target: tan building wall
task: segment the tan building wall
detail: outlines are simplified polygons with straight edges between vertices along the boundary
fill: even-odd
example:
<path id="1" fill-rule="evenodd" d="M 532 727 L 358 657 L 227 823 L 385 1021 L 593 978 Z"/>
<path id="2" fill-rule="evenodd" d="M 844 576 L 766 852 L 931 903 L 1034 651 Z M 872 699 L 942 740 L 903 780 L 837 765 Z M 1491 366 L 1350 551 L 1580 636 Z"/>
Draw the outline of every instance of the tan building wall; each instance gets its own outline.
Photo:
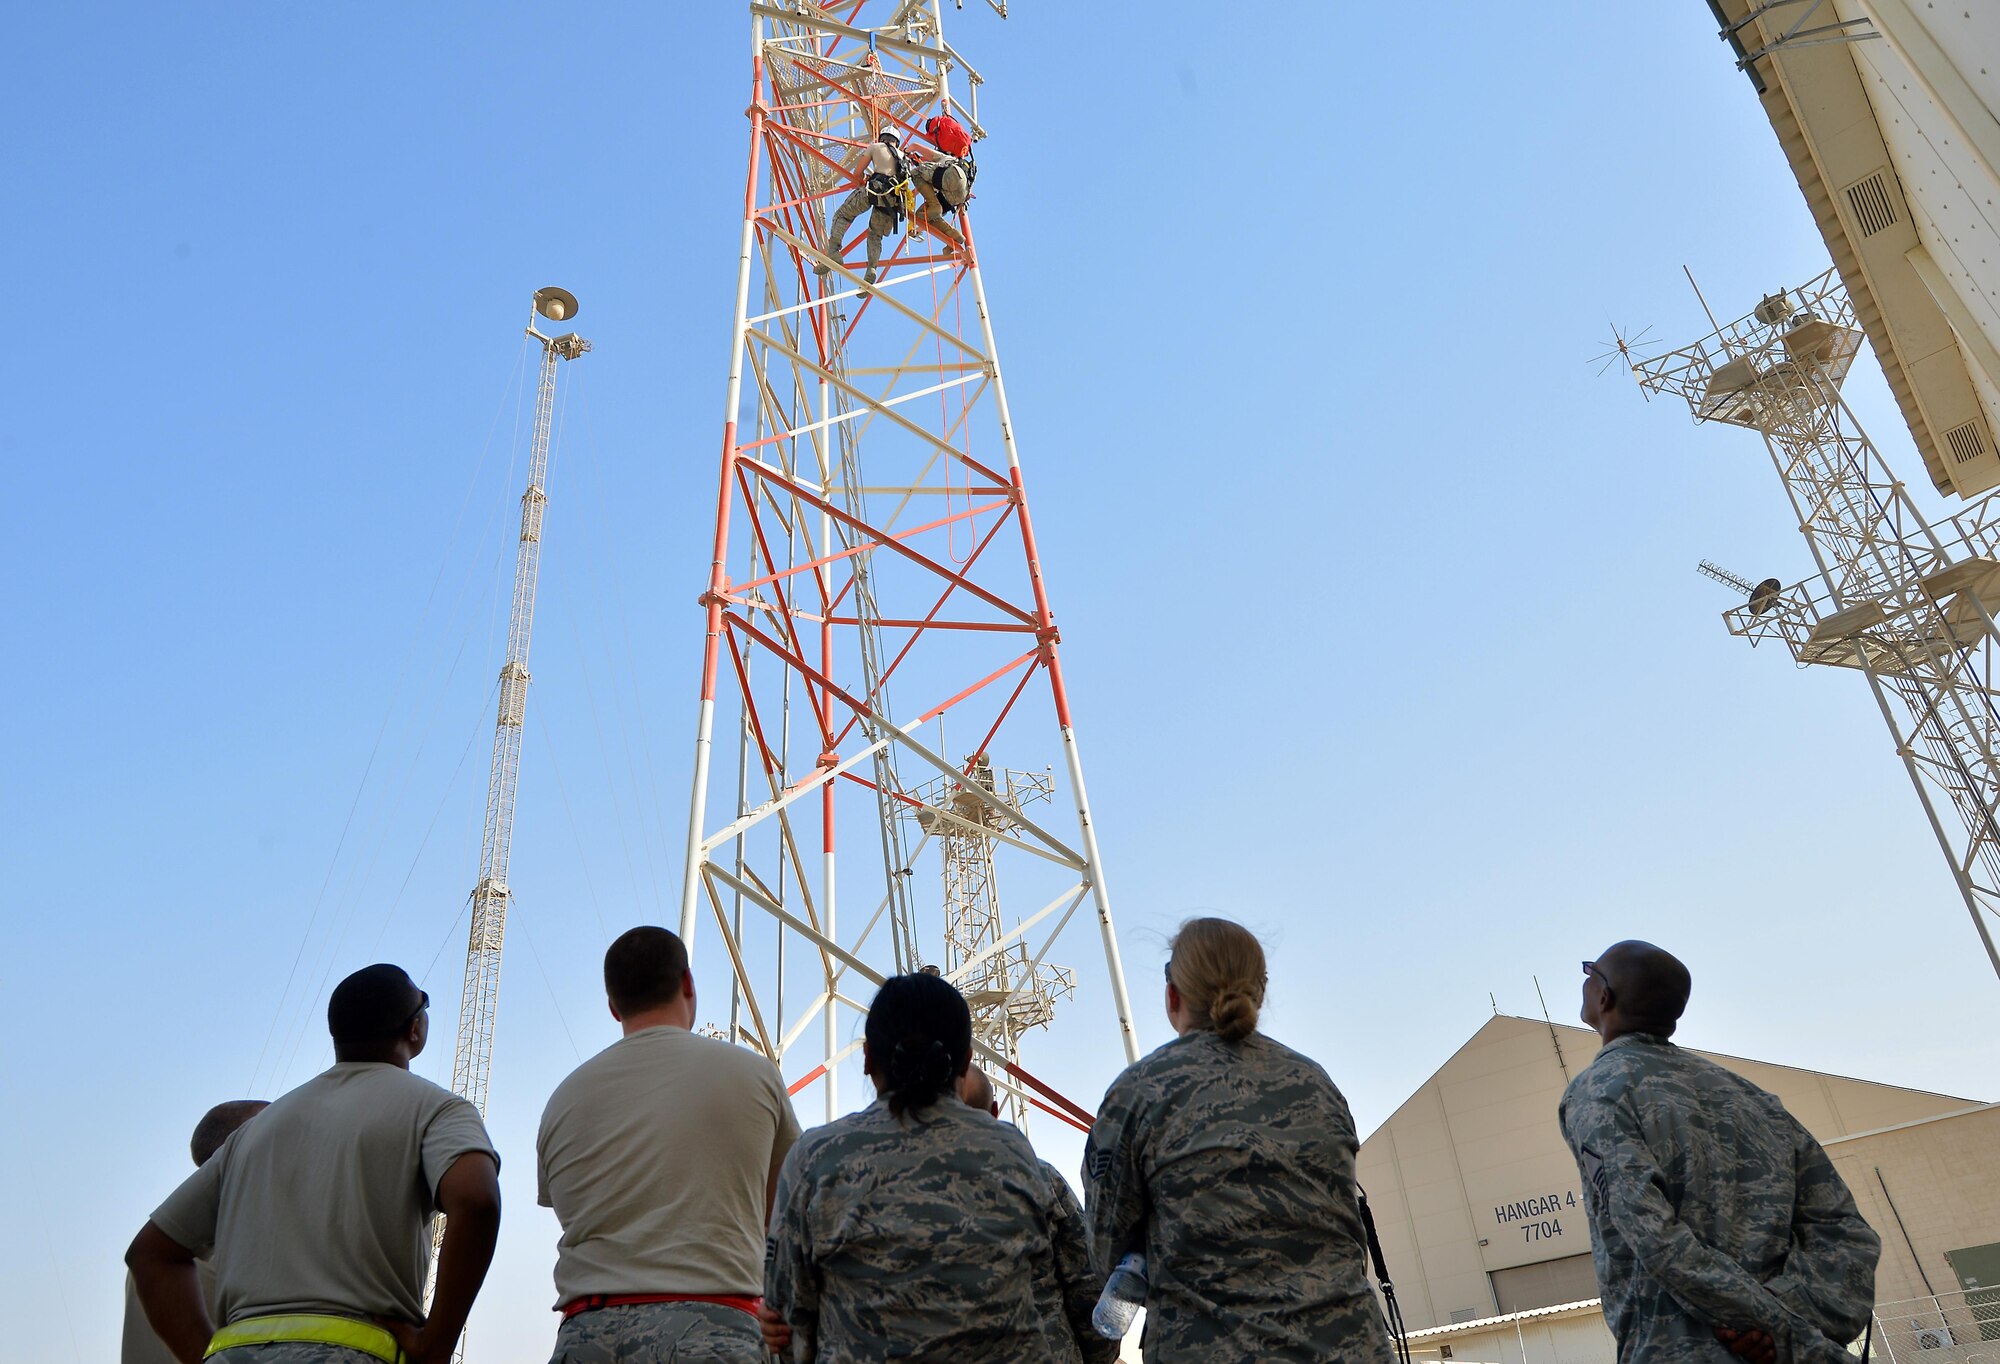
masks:
<path id="1" fill-rule="evenodd" d="M 1590 1241 L 1576 1167 L 1557 1126 L 1557 1105 L 1568 1081 L 1595 1057 L 1599 1039 L 1586 1029 L 1496 1015 L 1361 1145 L 1357 1174 L 1370 1199 L 1384 1250 L 1409 1328 L 1435 1328 L 1595 1294 L 1587 1259 Z M 1701 1053 L 1770 1091 L 1823 1143 L 1967 1109 L 1968 1100 L 1735 1058 Z M 2000 1158 L 1987 1157 L 1984 1166 L 2000 1178 Z M 1884 1166 L 1893 1191 L 1901 1176 Z"/>
<path id="2" fill-rule="evenodd" d="M 1827 1152 L 1848 1185 L 1862 1214 L 1884 1239 L 1877 1275 L 1877 1302 L 1884 1305 L 1931 1295 L 1958 1293 L 1962 1286 L 1946 1253 L 2000 1243 L 2000 1107 L 1990 1105 L 1827 1143 Z"/>

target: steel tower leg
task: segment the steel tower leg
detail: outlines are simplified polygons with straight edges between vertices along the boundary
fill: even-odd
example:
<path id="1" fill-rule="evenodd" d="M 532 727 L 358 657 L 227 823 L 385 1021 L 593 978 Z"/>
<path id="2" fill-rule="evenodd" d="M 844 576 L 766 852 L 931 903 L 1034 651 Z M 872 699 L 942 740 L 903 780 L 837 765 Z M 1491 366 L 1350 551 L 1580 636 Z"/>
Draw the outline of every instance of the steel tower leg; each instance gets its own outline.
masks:
<path id="1" fill-rule="evenodd" d="M 735 314 L 726 395 L 720 490 L 708 589 L 702 600 L 708 615 L 693 767 L 693 788 L 678 931 L 692 960 L 695 943 L 695 921 L 704 853 L 702 842 L 712 745 L 716 681 L 719 668 L 731 491 L 736 455 L 736 428 L 740 401 L 756 219 L 759 161 L 763 130 L 761 22 L 752 18 L 753 101 L 750 110 L 750 149 L 735 298 Z"/>

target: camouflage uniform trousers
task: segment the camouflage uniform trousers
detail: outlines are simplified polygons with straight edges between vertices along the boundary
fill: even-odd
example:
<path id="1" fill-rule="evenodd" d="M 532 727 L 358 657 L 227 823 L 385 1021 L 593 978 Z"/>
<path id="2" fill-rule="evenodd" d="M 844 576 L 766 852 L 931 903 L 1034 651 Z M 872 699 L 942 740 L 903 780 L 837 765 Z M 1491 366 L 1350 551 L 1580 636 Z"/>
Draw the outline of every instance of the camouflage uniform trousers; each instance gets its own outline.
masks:
<path id="1" fill-rule="evenodd" d="M 841 255 L 846 236 L 856 217 L 869 211 L 867 250 L 868 271 L 872 274 L 879 266 L 883 239 L 895 228 L 896 218 L 893 210 L 874 206 L 872 197 L 864 186 L 855 189 L 839 207 L 830 225 L 824 246 L 825 253 L 836 258 Z"/>
<path id="2" fill-rule="evenodd" d="M 267 1344 L 238 1346 L 210 1355 L 205 1364 L 383 1364 L 377 1356 L 351 1348 L 311 1342 L 279 1342 Z"/>
<path id="3" fill-rule="evenodd" d="M 917 183 L 919 212 L 927 228 L 957 247 L 964 246 L 964 238 L 961 232 L 948 220 L 942 198 L 928 180 L 920 178 Z"/>
<path id="4" fill-rule="evenodd" d="M 896 228 L 896 217 L 894 211 L 873 205 L 872 195 L 863 187 L 855 189 L 839 207 L 829 227 L 824 247 L 827 254 L 837 258 L 841 255 L 847 234 L 856 218 L 866 211 L 870 213 L 867 243 L 867 270 L 872 275 L 879 267 L 883 240 Z M 948 241 L 954 248 L 964 246 L 963 234 L 947 220 L 934 190 L 920 183 L 918 205 L 926 227 Z M 818 273 L 828 273 L 820 267 L 814 266 Z"/>
<path id="5" fill-rule="evenodd" d="M 662 1302 L 608 1307 L 580 1313 L 565 1320 L 558 1333 L 551 1364 L 763 1364 L 768 1359 L 756 1320 L 747 1312 L 721 1304 L 694 1302 Z"/>

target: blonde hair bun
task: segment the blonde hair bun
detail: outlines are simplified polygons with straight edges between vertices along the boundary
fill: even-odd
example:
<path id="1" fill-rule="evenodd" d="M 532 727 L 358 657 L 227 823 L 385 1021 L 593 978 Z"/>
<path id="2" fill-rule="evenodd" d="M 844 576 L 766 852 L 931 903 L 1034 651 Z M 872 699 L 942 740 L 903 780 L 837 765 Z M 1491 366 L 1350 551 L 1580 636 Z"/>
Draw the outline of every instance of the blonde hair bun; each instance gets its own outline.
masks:
<path id="1" fill-rule="evenodd" d="M 1187 920 L 1173 939 L 1168 976 L 1199 1022 L 1227 1041 L 1240 1041 L 1256 1029 L 1265 992 L 1266 970 L 1264 951 L 1255 936 L 1240 924 L 1221 918 L 1206 917 Z"/>
<path id="2" fill-rule="evenodd" d="M 1225 1040 L 1238 1042 L 1256 1029 L 1260 1011 L 1258 1003 L 1242 990 L 1230 989 L 1218 993 L 1210 1004 L 1208 1013 L 1215 1032 Z"/>

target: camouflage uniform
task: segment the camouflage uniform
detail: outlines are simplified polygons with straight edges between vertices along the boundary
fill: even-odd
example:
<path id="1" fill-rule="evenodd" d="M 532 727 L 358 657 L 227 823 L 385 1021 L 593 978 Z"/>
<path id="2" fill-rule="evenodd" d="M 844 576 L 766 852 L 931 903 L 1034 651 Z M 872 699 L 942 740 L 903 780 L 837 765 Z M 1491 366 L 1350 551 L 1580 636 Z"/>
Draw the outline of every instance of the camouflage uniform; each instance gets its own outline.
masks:
<path id="1" fill-rule="evenodd" d="M 880 1099 L 862 1111 L 806 1133 L 786 1157 L 776 1190 L 765 1272 L 765 1301 L 791 1326 L 791 1361 L 929 1360 L 966 1364 L 1013 1364 L 1046 1358 L 1048 1331 L 1034 1285 L 1054 1273 L 1051 1224 L 1054 1193 L 1024 1134 L 948 1097 L 897 1119 Z"/>
<path id="2" fill-rule="evenodd" d="M 1092 1248 L 1100 1277 L 1128 1252 L 1145 1253 L 1150 1286 L 1143 1349 L 1148 1364 L 1294 1360 L 1387 1364 L 1391 1354 L 1384 1317 L 1366 1281 L 1364 1239 L 1355 1185 L 1356 1131 L 1345 1100 L 1319 1065 L 1258 1033 L 1233 1044 L 1208 1031 L 1193 1031 L 1169 1042 L 1124 1071 L 1107 1093 L 1087 1143 L 1085 1169 Z"/>
<path id="3" fill-rule="evenodd" d="M 867 244 L 867 268 L 870 278 L 879 267 L 883 240 L 895 229 L 897 219 L 894 209 L 876 206 L 865 184 L 854 189 L 838 208 L 830 226 L 823 249 L 827 255 L 839 260 L 847 233 L 856 217 L 865 211 L 870 213 Z M 816 266 L 818 273 L 827 273 Z"/>
<path id="4" fill-rule="evenodd" d="M 1843 1345 L 1861 1335 L 1872 1311 L 1875 1267 L 1881 1246 L 1822 1149 L 1773 1096 L 1740 1077 L 1657 1036 L 1626 1034 L 1611 1041 L 1565 1091 L 1560 1110 L 1562 1128 L 1582 1176 L 1605 1317 L 1619 1343 L 1620 1361 L 1671 1364 L 1734 1359 L 1712 1335 L 1712 1326 L 1762 1329 L 1776 1340 L 1779 1360 L 1832 1364 L 1849 1359 Z"/>
<path id="5" fill-rule="evenodd" d="M 933 183 L 933 175 L 944 167 L 953 163 L 955 159 L 939 155 L 916 161 L 912 165 L 913 182 L 919 194 L 919 211 L 926 227 L 956 246 L 963 246 L 964 240 L 962 233 L 948 218 L 946 205 L 941 194 Z"/>
<path id="6" fill-rule="evenodd" d="M 550 1364 L 763 1364 L 767 1359 L 756 1320 L 746 1312 L 728 1305 L 693 1302 L 618 1305 L 579 1313 L 563 1321 Z"/>
<path id="7" fill-rule="evenodd" d="M 1095 1274 L 1090 1261 L 1088 1235 L 1083 1213 L 1066 1179 L 1053 1167 L 1042 1161 L 1042 1170 L 1054 1193 L 1051 1214 L 1053 1257 L 1047 1274 L 1036 1274 L 1035 1294 L 1050 1337 L 1047 1358 L 1054 1364 L 1113 1364 L 1119 1357 L 1119 1342 L 1099 1337 L 1089 1321 L 1103 1286 L 1103 1277 Z"/>

